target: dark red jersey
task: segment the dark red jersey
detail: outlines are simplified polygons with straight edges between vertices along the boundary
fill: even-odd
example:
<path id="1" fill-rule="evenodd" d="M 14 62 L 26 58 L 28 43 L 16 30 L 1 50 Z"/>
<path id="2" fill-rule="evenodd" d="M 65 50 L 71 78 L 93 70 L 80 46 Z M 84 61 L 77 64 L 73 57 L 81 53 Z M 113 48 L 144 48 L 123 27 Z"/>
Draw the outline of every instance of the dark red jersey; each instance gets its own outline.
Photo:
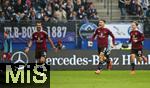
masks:
<path id="1" fill-rule="evenodd" d="M 39 49 L 47 51 L 46 38 L 47 40 L 48 36 L 46 32 L 40 31 L 42 32 L 37 32 L 33 33 L 32 37 L 32 41 L 34 41 L 35 39 L 36 45 L 36 49 Z"/>
<path id="2" fill-rule="evenodd" d="M 137 29 L 136 31 L 131 31 L 130 34 L 130 38 L 129 42 L 133 43 L 132 44 L 132 49 L 142 49 L 143 48 L 142 41 L 144 41 L 144 34 L 140 33 Z M 136 42 L 135 43 L 135 41 L 136 41 Z"/>
<path id="3" fill-rule="evenodd" d="M 114 45 L 115 41 L 115 38 L 111 31 L 109 29 L 105 28 L 97 28 L 92 38 L 92 42 L 97 35 L 97 41 L 98 47 L 107 47 L 108 45 L 108 36 L 110 35 L 112 37 L 113 43 Z"/>

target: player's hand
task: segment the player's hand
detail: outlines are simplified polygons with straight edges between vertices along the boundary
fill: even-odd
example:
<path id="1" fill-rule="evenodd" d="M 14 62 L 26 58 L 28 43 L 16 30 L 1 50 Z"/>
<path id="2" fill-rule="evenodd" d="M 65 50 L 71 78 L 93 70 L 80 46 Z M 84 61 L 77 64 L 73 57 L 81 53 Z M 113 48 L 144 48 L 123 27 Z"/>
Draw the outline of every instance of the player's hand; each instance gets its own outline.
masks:
<path id="1" fill-rule="evenodd" d="M 30 52 L 29 51 L 29 47 L 28 47 L 23 51 L 26 53 Z"/>
<path id="2" fill-rule="evenodd" d="M 111 48 L 114 48 L 116 46 L 113 44 L 111 44 Z"/>
<path id="3" fill-rule="evenodd" d="M 54 51 L 57 52 L 58 52 L 58 48 L 54 48 Z"/>

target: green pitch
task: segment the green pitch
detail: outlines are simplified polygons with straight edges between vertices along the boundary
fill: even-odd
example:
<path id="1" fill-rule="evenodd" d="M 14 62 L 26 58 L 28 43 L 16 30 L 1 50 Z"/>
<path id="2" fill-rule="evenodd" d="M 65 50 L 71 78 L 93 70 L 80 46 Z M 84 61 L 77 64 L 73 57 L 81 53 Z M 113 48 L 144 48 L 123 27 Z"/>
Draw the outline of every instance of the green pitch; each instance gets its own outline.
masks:
<path id="1" fill-rule="evenodd" d="M 144 71 L 142 70 L 136 71 L 136 74 L 131 76 L 130 71 L 125 70 L 127 71 L 104 71 L 100 74 L 99 75 L 95 74 L 94 75 L 94 71 L 51 71 L 50 80 L 50 88 L 150 88 L 150 71 Z"/>

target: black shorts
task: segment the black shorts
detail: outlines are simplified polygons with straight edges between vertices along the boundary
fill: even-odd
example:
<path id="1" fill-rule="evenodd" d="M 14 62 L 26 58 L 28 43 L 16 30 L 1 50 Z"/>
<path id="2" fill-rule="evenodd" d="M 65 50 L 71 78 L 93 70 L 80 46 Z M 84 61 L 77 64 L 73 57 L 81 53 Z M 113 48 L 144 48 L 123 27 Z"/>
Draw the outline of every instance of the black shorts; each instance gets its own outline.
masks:
<path id="1" fill-rule="evenodd" d="M 46 59 L 47 55 L 47 51 L 45 50 L 36 49 L 35 52 L 35 57 L 36 59 L 40 59 L 41 57 L 45 57 Z"/>
<path id="2" fill-rule="evenodd" d="M 110 55 L 110 49 L 109 51 L 107 47 L 98 47 L 98 53 L 99 55 L 102 51 L 106 57 L 106 55 Z"/>
<path id="3" fill-rule="evenodd" d="M 142 56 L 143 52 L 142 49 L 131 49 L 131 54 L 135 54 L 137 56 Z"/>

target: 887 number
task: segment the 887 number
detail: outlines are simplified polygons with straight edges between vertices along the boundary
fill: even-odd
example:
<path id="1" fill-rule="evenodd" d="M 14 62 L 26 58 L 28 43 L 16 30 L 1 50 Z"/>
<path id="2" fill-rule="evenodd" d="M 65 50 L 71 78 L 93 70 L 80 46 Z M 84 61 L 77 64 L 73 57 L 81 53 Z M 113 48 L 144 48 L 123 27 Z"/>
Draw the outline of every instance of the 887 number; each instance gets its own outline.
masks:
<path id="1" fill-rule="evenodd" d="M 48 33 L 51 37 L 56 38 L 64 38 L 66 36 L 67 28 L 68 27 L 64 27 L 58 26 L 57 27 L 53 26 L 54 27 L 49 28 L 51 27 L 47 27 L 48 29 Z"/>

